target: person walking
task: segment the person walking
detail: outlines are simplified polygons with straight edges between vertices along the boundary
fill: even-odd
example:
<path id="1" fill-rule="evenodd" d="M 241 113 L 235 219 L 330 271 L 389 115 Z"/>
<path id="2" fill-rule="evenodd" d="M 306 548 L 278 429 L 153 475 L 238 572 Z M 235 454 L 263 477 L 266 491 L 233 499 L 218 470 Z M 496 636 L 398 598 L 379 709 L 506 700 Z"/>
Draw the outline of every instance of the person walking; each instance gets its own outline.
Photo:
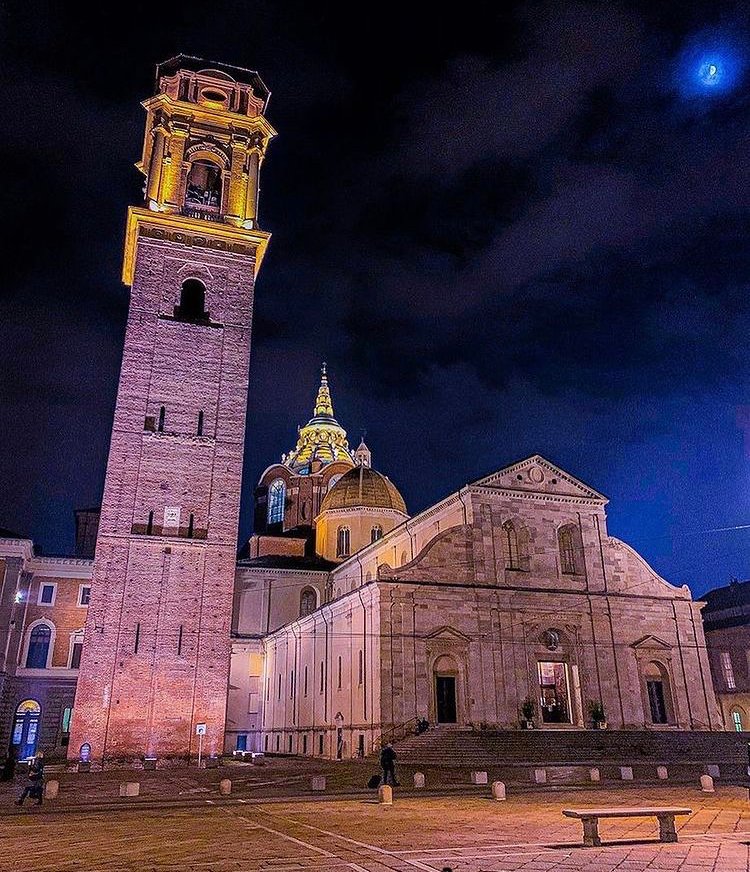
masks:
<path id="1" fill-rule="evenodd" d="M 395 769 L 395 763 L 397 755 L 391 743 L 387 743 L 385 747 L 381 750 L 380 757 L 380 762 L 383 773 L 383 785 L 388 784 L 388 778 L 390 774 L 392 786 L 399 786 L 399 782 L 396 780 Z"/>
<path id="2" fill-rule="evenodd" d="M 28 777 L 29 782 L 15 802 L 15 805 L 22 806 L 26 797 L 30 796 L 36 800 L 36 805 L 41 805 L 44 788 L 44 756 L 42 751 L 39 751 L 29 765 Z"/>

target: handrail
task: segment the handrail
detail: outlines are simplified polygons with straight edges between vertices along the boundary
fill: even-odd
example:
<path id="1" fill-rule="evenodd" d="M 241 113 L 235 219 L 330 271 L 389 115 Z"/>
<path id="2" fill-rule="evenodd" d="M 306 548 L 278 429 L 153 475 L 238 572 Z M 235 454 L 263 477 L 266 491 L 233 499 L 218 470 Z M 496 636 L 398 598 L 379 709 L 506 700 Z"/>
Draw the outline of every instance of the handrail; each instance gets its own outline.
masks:
<path id="1" fill-rule="evenodd" d="M 380 736 L 373 742 L 373 750 L 378 751 L 385 745 L 390 742 L 397 741 L 415 733 L 417 724 L 420 719 L 420 716 L 415 716 L 408 720 L 394 726 L 391 729 L 381 732 Z"/>

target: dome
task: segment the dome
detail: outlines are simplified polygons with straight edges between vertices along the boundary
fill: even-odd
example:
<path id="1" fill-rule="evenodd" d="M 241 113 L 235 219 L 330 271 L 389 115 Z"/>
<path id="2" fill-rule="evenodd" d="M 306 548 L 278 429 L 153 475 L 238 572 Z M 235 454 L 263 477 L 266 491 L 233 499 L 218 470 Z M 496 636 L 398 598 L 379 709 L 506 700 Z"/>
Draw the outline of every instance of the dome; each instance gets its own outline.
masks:
<path id="1" fill-rule="evenodd" d="M 321 504 L 321 512 L 331 509 L 358 508 L 372 508 L 391 509 L 407 515 L 405 503 L 396 486 L 384 475 L 369 467 L 359 466 L 345 473 L 330 490 Z"/>

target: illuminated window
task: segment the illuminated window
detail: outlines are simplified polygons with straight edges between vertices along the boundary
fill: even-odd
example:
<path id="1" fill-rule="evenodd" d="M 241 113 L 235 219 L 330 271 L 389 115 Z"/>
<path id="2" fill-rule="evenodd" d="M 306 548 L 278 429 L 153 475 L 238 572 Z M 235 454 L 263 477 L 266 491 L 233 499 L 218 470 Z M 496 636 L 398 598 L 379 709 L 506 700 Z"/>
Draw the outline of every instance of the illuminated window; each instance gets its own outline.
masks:
<path id="1" fill-rule="evenodd" d="M 269 485 L 268 492 L 267 521 L 268 525 L 283 523 L 286 494 L 286 486 L 283 479 L 276 479 Z"/>
<path id="2" fill-rule="evenodd" d="M 728 652 L 720 652 L 720 661 L 726 687 L 728 690 L 732 690 L 736 689 L 736 685 L 730 653 Z"/>
<path id="3" fill-rule="evenodd" d="M 344 557 L 349 556 L 350 550 L 350 531 L 348 527 L 339 527 L 337 531 L 337 550 L 336 552 L 338 557 Z"/>
<path id="4" fill-rule="evenodd" d="M 43 669 L 47 667 L 52 637 L 51 628 L 46 624 L 38 624 L 31 630 L 26 661 L 26 668 L 30 668 Z"/>
<path id="5" fill-rule="evenodd" d="M 61 723 L 61 745 L 66 746 L 69 744 L 72 714 L 72 707 L 68 706 L 63 708 Z"/>
<path id="6" fill-rule="evenodd" d="M 382 527 L 379 525 L 374 525 L 371 530 L 371 544 L 382 538 L 383 534 Z"/>
<path id="7" fill-rule="evenodd" d="M 578 570 L 576 557 L 575 540 L 575 535 L 576 531 L 574 525 L 568 525 L 561 528 L 558 533 L 558 538 L 561 566 L 563 574 L 576 574 Z"/>
<path id="8" fill-rule="evenodd" d="M 742 732 L 744 728 L 743 726 L 741 713 L 737 710 L 733 710 L 731 714 L 734 729 L 738 732 Z"/>
<path id="9" fill-rule="evenodd" d="M 301 592 L 300 599 L 300 618 L 310 614 L 316 609 L 317 599 L 315 591 L 310 588 L 306 588 Z"/>

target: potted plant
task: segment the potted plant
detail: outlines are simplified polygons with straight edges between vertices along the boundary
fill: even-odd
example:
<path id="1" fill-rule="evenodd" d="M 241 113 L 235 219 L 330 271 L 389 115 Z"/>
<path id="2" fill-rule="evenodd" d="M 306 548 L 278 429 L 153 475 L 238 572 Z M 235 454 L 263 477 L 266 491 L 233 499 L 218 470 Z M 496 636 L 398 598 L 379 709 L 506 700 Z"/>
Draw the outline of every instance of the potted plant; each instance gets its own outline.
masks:
<path id="1" fill-rule="evenodd" d="M 594 729 L 607 729 L 607 724 L 606 717 L 603 705 L 600 701 L 595 701 L 591 700 L 589 704 L 589 712 L 593 723 Z"/>
<path id="2" fill-rule="evenodd" d="M 534 729 L 535 702 L 529 697 L 527 697 L 522 703 L 520 709 L 522 717 L 521 724 L 522 729 Z"/>

